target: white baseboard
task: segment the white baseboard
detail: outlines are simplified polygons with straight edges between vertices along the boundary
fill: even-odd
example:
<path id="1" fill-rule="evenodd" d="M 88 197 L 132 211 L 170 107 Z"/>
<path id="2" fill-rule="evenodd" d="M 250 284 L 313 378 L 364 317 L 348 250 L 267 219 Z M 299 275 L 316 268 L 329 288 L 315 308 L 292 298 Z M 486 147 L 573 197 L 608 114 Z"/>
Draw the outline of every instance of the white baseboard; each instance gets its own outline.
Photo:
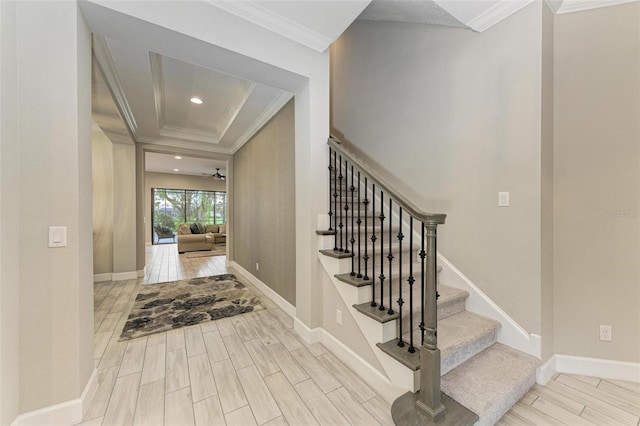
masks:
<path id="1" fill-rule="evenodd" d="M 142 270 L 125 272 L 115 273 L 108 273 L 94 274 L 93 282 L 116 281 L 125 280 L 136 279 L 140 277 L 144 277 L 146 269 L 146 267 Z"/>
<path id="2" fill-rule="evenodd" d="M 75 399 L 36 410 L 21 414 L 14 421 L 11 426 L 30 426 L 53 425 L 71 425 L 76 424 L 82 421 L 84 408 L 88 407 L 90 400 L 94 395 L 98 385 L 97 380 L 97 371 L 94 369 L 82 393 L 80 398 Z"/>
<path id="3" fill-rule="evenodd" d="M 498 342 L 499 342 L 541 359 L 541 336 L 534 334 L 530 334 L 496 304 L 467 277 L 440 253 L 438 253 L 438 264 L 443 268 L 439 275 L 442 282 L 449 286 L 462 289 L 469 292 L 469 296 L 466 302 L 466 310 L 491 318 L 501 323 L 501 327 L 498 333 Z"/>
<path id="4" fill-rule="evenodd" d="M 119 281 L 124 280 L 137 279 L 138 277 L 138 272 L 136 271 L 130 271 L 126 272 L 112 273 L 112 281 Z"/>
<path id="5" fill-rule="evenodd" d="M 244 268 L 235 261 L 229 261 L 228 266 L 234 269 L 253 284 L 286 313 L 293 318 L 296 318 L 296 308 L 290 303 L 268 286 Z"/>
<path id="6" fill-rule="evenodd" d="M 387 401 L 391 403 L 405 391 L 394 386 L 388 378 L 347 346 L 321 327 L 311 329 L 298 319 L 294 319 L 294 329 L 303 339 L 309 343 L 321 343 L 328 349 L 341 361 L 346 365 L 368 384 L 380 395 Z"/>
<path id="7" fill-rule="evenodd" d="M 566 355 L 554 355 L 542 366 L 538 368 L 537 377 L 538 384 L 544 384 L 556 373 L 562 373 L 582 375 L 606 379 L 613 379 L 622 380 L 640 383 L 640 363 L 627 362 L 612 360 Z"/>
<path id="8" fill-rule="evenodd" d="M 94 274 L 94 276 L 93 283 L 98 282 L 111 281 L 112 279 L 112 274 L 110 273 L 102 273 L 100 274 Z"/>
<path id="9" fill-rule="evenodd" d="M 138 270 L 137 273 L 137 277 L 140 278 L 145 276 L 146 274 L 146 265 L 142 270 Z"/>

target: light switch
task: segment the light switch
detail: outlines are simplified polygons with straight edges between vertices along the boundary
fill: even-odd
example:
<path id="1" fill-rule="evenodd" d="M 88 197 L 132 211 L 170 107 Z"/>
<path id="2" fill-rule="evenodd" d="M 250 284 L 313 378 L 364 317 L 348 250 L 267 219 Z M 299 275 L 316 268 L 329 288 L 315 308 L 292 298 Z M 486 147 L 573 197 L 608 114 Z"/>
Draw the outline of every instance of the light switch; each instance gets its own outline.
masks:
<path id="1" fill-rule="evenodd" d="M 508 207 L 509 205 L 509 192 L 499 192 L 498 195 L 498 206 L 501 207 Z"/>
<path id="2" fill-rule="evenodd" d="M 67 227 L 49 227 L 49 242 L 48 247 L 67 247 L 67 233 L 66 235 Z"/>

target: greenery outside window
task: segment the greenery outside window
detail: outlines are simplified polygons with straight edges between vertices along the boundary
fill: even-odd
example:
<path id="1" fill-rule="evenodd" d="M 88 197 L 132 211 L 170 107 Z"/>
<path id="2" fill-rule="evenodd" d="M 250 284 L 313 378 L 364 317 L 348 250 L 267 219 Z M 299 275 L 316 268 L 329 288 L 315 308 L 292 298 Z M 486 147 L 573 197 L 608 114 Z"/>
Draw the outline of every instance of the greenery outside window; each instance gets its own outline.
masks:
<path id="1" fill-rule="evenodd" d="M 170 189 L 166 188 L 151 188 L 152 207 L 152 244 L 175 243 L 177 238 L 177 228 L 183 223 L 199 223 L 205 225 L 226 223 L 226 192 L 216 191 Z"/>

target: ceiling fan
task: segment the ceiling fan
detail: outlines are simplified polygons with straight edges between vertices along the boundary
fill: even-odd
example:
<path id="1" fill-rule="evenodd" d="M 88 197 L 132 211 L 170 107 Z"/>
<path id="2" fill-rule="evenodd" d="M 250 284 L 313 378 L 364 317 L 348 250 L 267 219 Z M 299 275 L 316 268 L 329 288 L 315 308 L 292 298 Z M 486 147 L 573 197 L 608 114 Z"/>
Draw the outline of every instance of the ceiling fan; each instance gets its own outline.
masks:
<path id="1" fill-rule="evenodd" d="M 220 168 L 216 168 L 216 173 L 212 174 L 205 174 L 201 177 L 206 178 L 211 178 L 215 180 L 224 181 L 226 178 L 226 176 L 219 173 Z"/>

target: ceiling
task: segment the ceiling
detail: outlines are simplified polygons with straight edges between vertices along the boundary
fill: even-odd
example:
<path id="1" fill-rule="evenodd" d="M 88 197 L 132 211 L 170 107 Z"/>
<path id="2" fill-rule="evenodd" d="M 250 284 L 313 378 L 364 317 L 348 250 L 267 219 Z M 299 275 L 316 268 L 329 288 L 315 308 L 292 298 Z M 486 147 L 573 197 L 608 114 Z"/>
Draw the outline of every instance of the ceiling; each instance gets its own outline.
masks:
<path id="1" fill-rule="evenodd" d="M 226 161 L 200 157 L 194 157 L 183 155 L 178 156 L 169 154 L 151 152 L 147 152 L 145 156 L 145 171 L 150 172 L 178 174 L 200 176 L 207 175 L 211 175 L 215 173 L 218 167 L 222 175 L 227 175 L 226 165 Z M 177 172 L 173 169 L 179 169 Z"/>
<path id="2" fill-rule="evenodd" d="M 94 121 L 114 143 L 136 143 L 165 148 L 170 154 L 151 153 L 146 164 L 148 170 L 174 173 L 173 168 L 179 168 L 182 174 L 213 173 L 216 166 L 224 168 L 225 161 L 247 141 L 293 97 L 293 93 L 281 87 L 295 87 L 297 76 L 265 69 L 263 64 L 249 61 L 232 52 L 220 50 L 216 55 L 201 55 L 193 43 L 193 52 L 176 51 L 173 41 L 139 37 L 122 37 L 109 20 L 100 17 L 89 1 L 82 3 L 86 18 L 91 22 L 94 33 L 93 112 Z M 200 4 L 222 13 L 230 13 L 316 51 L 324 52 L 354 20 L 395 21 L 448 26 L 483 31 L 529 4 L 534 0 L 301 0 L 297 1 L 265 0 L 200 0 Z M 545 0 L 554 12 L 561 13 L 626 2 L 631 0 Z M 191 153 L 183 156 L 182 166 L 175 167 L 173 155 Z M 204 102 L 198 105 L 189 102 L 196 95 Z"/>

